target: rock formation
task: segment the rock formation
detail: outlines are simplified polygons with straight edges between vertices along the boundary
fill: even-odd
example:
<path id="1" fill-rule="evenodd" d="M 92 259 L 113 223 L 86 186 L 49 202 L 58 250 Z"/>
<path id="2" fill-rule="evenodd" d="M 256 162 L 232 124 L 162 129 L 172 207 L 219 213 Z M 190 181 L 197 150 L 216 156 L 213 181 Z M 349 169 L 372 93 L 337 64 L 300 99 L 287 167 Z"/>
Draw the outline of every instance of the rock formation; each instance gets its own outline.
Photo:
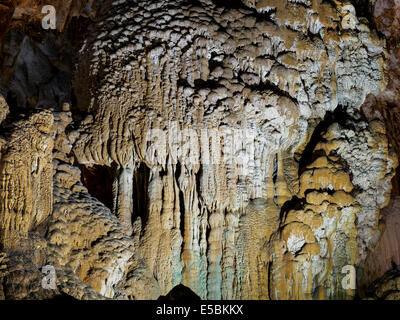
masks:
<path id="1" fill-rule="evenodd" d="M 363 17 L 354 2 L 329 1 L 223 0 L 176 1 L 114 0 L 95 4 L 91 1 L 52 2 L 61 16 L 55 32 L 41 36 L 40 41 L 18 30 L 20 16 L 29 15 L 34 29 L 40 14 L 26 9 L 38 4 L 17 4 L 3 47 L 4 60 L 0 91 L 1 150 L 0 163 L 0 278 L 4 278 L 0 296 L 7 299 L 50 298 L 65 294 L 80 299 L 157 299 L 181 284 L 203 299 L 353 299 L 357 290 L 342 287 L 343 267 L 353 266 L 364 289 L 388 270 L 388 249 L 394 223 L 384 231 L 382 209 L 390 203 L 393 180 L 396 191 L 397 141 L 383 101 L 395 80 L 387 77 L 393 73 L 392 56 L 384 37 L 376 31 L 371 17 Z M 49 290 L 42 283 L 44 266 L 52 266 L 56 275 L 56 288 Z M 70 33 L 88 25 L 83 36 Z M 381 286 L 370 297 L 384 297 Z"/>

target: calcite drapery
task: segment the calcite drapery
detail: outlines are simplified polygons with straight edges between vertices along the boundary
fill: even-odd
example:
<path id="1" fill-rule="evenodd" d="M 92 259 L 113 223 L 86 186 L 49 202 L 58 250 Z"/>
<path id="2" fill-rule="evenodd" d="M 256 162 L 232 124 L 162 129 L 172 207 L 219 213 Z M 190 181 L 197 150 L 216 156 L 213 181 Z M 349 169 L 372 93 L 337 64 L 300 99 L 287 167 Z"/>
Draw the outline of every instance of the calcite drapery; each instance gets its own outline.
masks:
<path id="1" fill-rule="evenodd" d="M 0 299 L 52 298 L 63 293 L 81 299 L 156 299 L 182 282 L 204 299 L 318 299 L 351 298 L 355 292 L 342 287 L 342 266 L 356 265 L 366 285 L 385 272 L 393 256 L 388 244 L 394 238 L 390 226 L 376 247 L 382 228 L 380 211 L 388 202 L 396 160 L 386 137 L 397 147 L 395 121 L 391 121 L 388 105 L 395 100 L 397 44 L 392 27 L 386 28 L 388 0 L 379 0 L 375 10 L 378 26 L 389 38 L 389 57 L 384 48 L 385 43 L 349 2 L 252 0 L 234 1 L 211 0 L 189 1 L 47 1 L 56 7 L 58 14 L 58 30 L 68 33 L 68 23 L 73 15 L 93 16 L 96 6 L 102 9 L 80 52 L 68 41 L 78 38 L 45 33 L 41 43 L 29 34 L 9 33 L 2 49 L 5 57 L 1 76 L 0 95 Z M 12 25 L 25 21 L 40 23 L 40 1 L 24 0 L 16 2 Z M 396 274 L 388 273 L 376 286 L 374 297 L 397 297 L 391 290 L 397 285 Z M 56 290 L 46 290 L 42 285 L 44 264 L 54 266 L 57 275 Z M 73 90 L 77 97 L 68 104 L 61 104 L 71 97 L 69 85 L 74 51 L 79 56 Z M 14 7 L 1 8 L 8 20 Z M 387 83 L 386 67 L 390 75 L 389 86 L 378 96 Z M 368 122 L 357 112 L 363 103 L 363 113 Z M 377 100 L 381 114 L 373 110 Z M 73 23 L 78 30 L 82 19 Z"/>
<path id="2" fill-rule="evenodd" d="M 377 240 L 379 210 L 386 204 L 396 161 L 386 142 L 382 124 L 377 122 L 369 126 L 357 117 L 357 111 L 368 93 L 377 94 L 385 85 L 384 43 L 356 14 L 350 3 L 313 1 L 299 3 L 282 1 L 234 2 L 229 9 L 220 1 L 203 0 L 193 3 L 185 1 L 121 1 L 112 2 L 103 12 L 93 34 L 83 45 L 74 81 L 79 108 L 89 113 L 78 130 L 80 134 L 74 144 L 74 152 L 80 164 L 116 167 L 114 190 L 114 210 L 127 234 L 138 237 L 137 249 L 164 294 L 181 282 L 203 298 L 216 299 L 248 298 L 257 299 L 280 298 L 345 298 L 354 295 L 340 287 L 341 268 L 346 265 L 358 265 Z M 145 203 L 137 213 L 133 204 L 135 180 L 144 164 L 148 168 Z M 324 130 L 317 131 L 317 124 L 340 107 L 348 120 L 333 117 Z"/>

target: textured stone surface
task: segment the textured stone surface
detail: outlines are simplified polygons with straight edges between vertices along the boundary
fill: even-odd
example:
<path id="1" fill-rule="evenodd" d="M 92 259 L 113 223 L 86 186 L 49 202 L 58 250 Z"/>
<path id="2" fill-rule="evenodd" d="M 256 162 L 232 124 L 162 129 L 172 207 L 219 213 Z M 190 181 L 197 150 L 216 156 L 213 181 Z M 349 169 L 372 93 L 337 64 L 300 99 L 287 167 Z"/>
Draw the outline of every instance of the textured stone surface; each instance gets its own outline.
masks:
<path id="1" fill-rule="evenodd" d="M 373 252 L 369 255 L 364 264 L 364 276 L 361 285 L 367 286 L 376 280 L 384 276 L 385 273 L 400 265 L 400 250 L 399 246 L 400 242 L 400 236 L 399 232 L 400 224 L 400 205 L 399 196 L 392 198 L 390 205 L 383 210 L 383 217 L 384 227 L 385 227 L 379 242 Z"/>
<path id="2" fill-rule="evenodd" d="M 0 97 L 0 124 L 5 120 L 9 112 L 9 107 L 5 99 L 1 94 Z"/>
<path id="3" fill-rule="evenodd" d="M 12 0 L 4 0 L 0 2 L 0 41 L 2 40 L 8 29 L 14 12 L 14 4 Z"/>
<path id="4" fill-rule="evenodd" d="M 396 1 L 377 0 L 375 5 L 374 12 L 374 19 L 379 30 L 386 36 L 389 55 L 388 69 L 389 81 L 385 90 L 376 97 L 372 96 L 368 97 L 362 108 L 367 120 L 378 119 L 385 122 L 386 130 L 389 141 L 398 155 L 400 154 L 399 139 L 398 139 L 400 131 L 399 125 L 400 87 L 400 70 L 399 66 L 400 48 L 400 40 L 398 31 L 400 24 L 399 13 L 400 3 Z M 382 217 L 382 236 L 374 251 L 369 255 L 363 267 L 364 271 L 364 276 L 361 280 L 362 293 L 364 294 L 366 287 L 376 280 L 377 285 L 386 281 L 384 274 L 399 266 L 399 251 L 398 228 L 399 218 L 398 197 L 400 193 L 400 177 L 398 168 L 397 173 L 392 181 L 393 187 L 392 193 L 393 195 L 390 205 L 384 211 Z"/>
<path id="5" fill-rule="evenodd" d="M 393 83 L 392 55 L 385 50 L 385 42 L 350 2 L 302 1 L 169 1 L 121 0 L 104 2 L 99 11 L 94 1 L 53 1 L 59 14 L 58 33 L 37 37 L 16 30 L 23 18 L 29 20 L 33 28 L 40 22 L 39 1 L 18 1 L 9 33 L 3 42 L 4 62 L 1 73 L 0 100 L 0 241 L 0 299 L 42 299 L 66 295 L 81 299 L 156 299 L 182 284 L 203 299 L 351 299 L 356 292 L 341 288 L 342 266 L 353 265 L 362 271 L 366 285 L 386 272 L 393 223 L 383 236 L 382 208 L 388 205 L 397 162 L 396 156 L 389 143 L 395 141 L 391 123 L 375 105 Z M 97 16 L 81 47 L 77 47 L 68 25 L 74 15 L 94 18 L 95 11 Z M 57 275 L 56 290 L 45 290 L 41 284 L 44 265 L 54 266 Z M 386 281 L 383 277 L 370 297 L 386 297 Z M 387 7 L 378 0 L 375 16 Z M 371 259 L 379 253 L 384 256 L 371 266 Z M 76 62 L 71 92 L 72 66 Z"/>
<path id="6" fill-rule="evenodd" d="M 384 91 L 377 96 L 369 96 L 362 108 L 368 120 L 377 119 L 384 121 L 387 128 L 389 141 L 393 146 L 396 151 L 397 155 L 400 155 L 400 146 L 398 138 L 400 134 L 399 120 L 400 118 L 400 63 L 400 37 L 398 31 L 400 27 L 400 5 L 399 1 L 393 0 L 377 0 L 374 10 L 374 19 L 378 29 L 387 37 L 387 48 L 389 56 L 388 67 L 388 84 Z M 400 195 L 400 177 L 398 168 L 396 179 L 393 180 L 394 189 L 394 194 Z"/>
<path id="7" fill-rule="evenodd" d="M 57 15 L 56 27 L 58 31 L 63 31 L 68 25 L 72 18 L 81 16 L 94 18 L 96 11 L 98 1 L 90 0 L 49 0 L 45 1 L 37 0 L 14 0 L 15 10 L 13 13 L 13 25 L 41 24 L 42 18 L 47 14 L 42 12 L 42 8 L 47 5 L 51 5 L 55 8 Z"/>
<path id="8" fill-rule="evenodd" d="M 46 219 L 52 212 L 53 203 L 52 190 L 53 183 L 52 168 L 52 157 L 53 141 L 50 135 L 54 115 L 47 111 L 42 111 L 31 115 L 27 120 L 21 120 L 15 123 L 11 129 L 8 137 L 1 143 L 1 181 L 0 188 L 1 210 L 0 223 L 1 227 L 0 238 L 5 248 L 19 247 L 18 236 L 26 237 L 29 231 L 33 229 Z"/>
<path id="9" fill-rule="evenodd" d="M 348 118 L 360 107 L 368 93 L 377 94 L 385 84 L 383 42 L 354 16 L 354 9 L 351 5 L 335 8 L 330 4 L 314 2 L 310 7 L 288 2 L 289 10 L 283 10 L 281 1 L 274 4 L 274 13 L 268 15 L 266 5 L 256 4 L 257 12 L 240 4 L 234 9 L 225 8 L 216 1 L 200 1 L 198 5 L 172 2 L 153 3 L 129 1 L 115 1 L 102 18 L 93 37 L 85 42 L 76 75 L 75 84 L 79 108 L 90 113 L 79 129 L 82 133 L 75 143 L 74 151 L 79 162 L 86 165 L 117 166 L 114 210 L 128 234 L 133 233 L 132 218 L 139 225 L 139 249 L 165 294 L 180 282 L 194 290 L 200 297 L 214 299 L 249 298 L 258 299 L 277 298 L 346 297 L 347 293 L 340 293 L 338 276 L 343 265 L 360 263 L 377 239 L 377 218 L 380 208 L 386 204 L 396 161 L 388 149 L 382 124 L 376 122 L 369 127 L 364 123 L 349 124 L 350 128 L 342 128 L 334 124 L 315 151 L 322 150 L 326 155 L 300 169 L 296 161 L 310 139 L 316 124 L 339 106 L 345 107 Z M 134 177 L 143 173 L 143 163 L 148 167 L 146 212 L 135 212 L 132 193 Z M 313 209 L 307 206 L 299 212 L 283 212 L 294 196 L 299 204 L 311 197 L 318 207 Z M 291 10 L 305 13 L 302 22 L 290 17 Z M 333 31 L 336 27 L 342 29 L 341 35 Z M 337 192 L 332 197 L 324 191 Z M 360 190 L 351 194 L 355 186 Z M 244 154 L 244 163 L 238 161 Z"/>
<path id="10" fill-rule="evenodd" d="M 367 298 L 368 299 L 400 300 L 400 275 L 398 270 L 394 270 L 388 272 L 382 277 L 378 279 L 370 285 Z"/>

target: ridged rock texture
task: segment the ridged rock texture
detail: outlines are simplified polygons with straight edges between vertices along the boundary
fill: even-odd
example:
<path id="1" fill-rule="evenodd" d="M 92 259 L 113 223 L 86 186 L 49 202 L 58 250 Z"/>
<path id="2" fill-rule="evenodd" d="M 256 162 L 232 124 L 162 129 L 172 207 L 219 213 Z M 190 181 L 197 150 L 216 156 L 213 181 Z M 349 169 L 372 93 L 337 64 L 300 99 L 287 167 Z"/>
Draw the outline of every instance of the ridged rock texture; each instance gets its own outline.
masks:
<path id="1" fill-rule="evenodd" d="M 20 18 L 29 15 L 33 30 L 40 19 L 40 3 L 36 1 L 12 2 L 15 9 L 2 48 L 4 62 L 0 75 L 0 150 L 0 299 L 40 299 L 66 295 L 81 299 L 158 299 L 182 283 L 202 299 L 353 299 L 357 290 L 342 288 L 343 267 L 350 265 L 357 269 L 357 281 L 363 285 L 365 295 L 374 298 L 386 297 L 386 287 L 398 284 L 392 274 L 369 286 L 391 268 L 392 251 L 400 246 L 395 230 L 398 208 L 391 201 L 392 185 L 397 186 L 396 126 L 386 112 L 388 91 L 395 87 L 393 54 L 384 37 L 385 33 L 377 18 L 388 6 L 377 0 L 373 17 L 362 17 L 356 5 L 343 1 L 223 0 L 171 1 L 121 0 L 113 1 L 52 1 L 60 15 L 56 29 L 37 39 L 20 31 Z M 57 272 L 56 290 L 43 289 L 41 267 L 51 264 Z M 79 30 L 86 33 L 70 36 Z"/>

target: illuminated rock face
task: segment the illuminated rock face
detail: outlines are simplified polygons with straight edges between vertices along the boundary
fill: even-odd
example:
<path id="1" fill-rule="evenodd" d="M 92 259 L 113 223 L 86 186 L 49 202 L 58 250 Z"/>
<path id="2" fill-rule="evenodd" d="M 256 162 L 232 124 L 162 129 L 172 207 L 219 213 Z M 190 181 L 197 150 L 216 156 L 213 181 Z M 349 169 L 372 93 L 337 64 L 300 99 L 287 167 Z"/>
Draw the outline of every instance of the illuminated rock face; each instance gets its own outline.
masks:
<path id="1" fill-rule="evenodd" d="M 387 202 L 396 159 L 389 150 L 382 122 L 375 122 L 368 125 L 355 115 L 368 93 L 376 94 L 385 86 L 383 42 L 354 16 L 354 7 L 349 4 L 329 4 L 316 1 L 300 4 L 275 1 L 242 4 L 238 1 L 228 9 L 219 1 L 203 0 L 194 5 L 187 2 L 115 1 L 104 12 L 92 36 L 84 43 L 74 80 L 79 108 L 90 113 L 81 125 L 73 150 L 79 162 L 87 166 L 100 165 L 115 168 L 114 210 L 127 234 L 138 238 L 137 249 L 164 294 L 181 282 L 204 299 L 266 299 L 345 298 L 354 294 L 341 289 L 342 266 L 358 265 L 377 241 L 379 211 Z M 138 176 L 145 179 L 141 209 L 134 205 Z"/>
<path id="2" fill-rule="evenodd" d="M 16 121 L 13 106 L 0 96 L 0 120 L 6 133 L 0 137 L 0 236 L 1 242 L 0 265 L 0 298 L 46 298 L 62 293 L 81 299 L 156 299 L 182 283 L 203 299 L 350 299 L 356 292 L 342 287 L 343 266 L 363 267 L 370 251 L 374 249 L 381 234 L 380 210 L 389 203 L 392 177 L 398 162 L 388 143 L 383 118 L 365 120 L 357 113 L 367 97 L 380 94 L 387 84 L 385 42 L 369 29 L 367 20 L 357 16 L 354 7 L 348 2 L 304 1 L 155 1 L 119 0 L 104 3 L 78 55 L 73 84 L 77 102 L 33 113 Z M 63 12 L 59 29 L 63 30 L 69 16 L 81 14 L 92 7 L 93 1 L 70 1 L 63 6 L 55 0 L 54 5 Z M 57 290 L 52 294 L 41 287 L 43 265 L 55 266 Z M 20 89 L 32 80 L 13 81 L 10 87 Z M 43 66 L 46 47 L 44 43 L 38 55 Z M 68 68 L 52 60 L 52 70 Z M 23 41 L 34 49 L 35 42 Z M 35 99 L 26 98 L 23 107 Z M 16 288 L 13 284 L 22 281 L 23 285 Z M 17 7 L 15 16 L 24 11 Z"/>

